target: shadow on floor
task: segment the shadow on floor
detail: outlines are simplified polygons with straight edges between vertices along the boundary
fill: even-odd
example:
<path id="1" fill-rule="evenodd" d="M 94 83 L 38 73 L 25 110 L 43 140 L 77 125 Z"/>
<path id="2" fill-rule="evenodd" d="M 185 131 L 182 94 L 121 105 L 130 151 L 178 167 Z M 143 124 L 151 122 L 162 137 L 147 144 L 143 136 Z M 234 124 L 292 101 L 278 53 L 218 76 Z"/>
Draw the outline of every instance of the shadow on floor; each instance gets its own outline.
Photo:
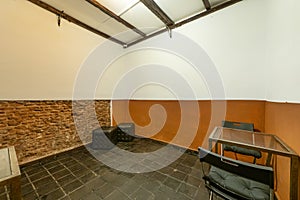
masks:
<path id="1" fill-rule="evenodd" d="M 171 155 L 160 155 L 157 153 L 143 159 L 136 160 L 134 155 L 132 158 L 133 162 L 124 162 L 130 160 L 119 155 L 117 157 L 118 151 L 112 151 L 94 150 L 87 146 L 82 147 L 21 166 L 21 184 L 22 198 L 25 200 L 59 200 L 72 199 L 95 200 L 99 199 L 112 200 L 140 199 L 144 200 L 165 199 L 179 200 L 204 199 L 208 199 L 208 193 L 204 185 L 202 178 L 202 172 L 200 163 L 195 152 L 185 151 L 176 147 L 171 147 L 183 153 L 177 160 Z M 120 142 L 114 149 L 137 153 L 142 153 L 153 152 L 166 146 L 166 144 L 148 139 L 136 139 L 130 143 Z M 95 158 L 92 154 L 101 155 L 101 160 L 105 163 L 120 164 L 118 165 L 125 170 L 120 171 L 107 166 Z M 142 173 L 145 169 L 150 170 L 159 167 L 163 167 L 162 163 L 168 163 L 171 159 L 175 160 L 171 164 L 160 169 L 150 172 Z M 7 199 L 4 188 L 0 188 L 0 200 Z M 129 173 L 125 171 L 133 171 L 141 173 Z"/>

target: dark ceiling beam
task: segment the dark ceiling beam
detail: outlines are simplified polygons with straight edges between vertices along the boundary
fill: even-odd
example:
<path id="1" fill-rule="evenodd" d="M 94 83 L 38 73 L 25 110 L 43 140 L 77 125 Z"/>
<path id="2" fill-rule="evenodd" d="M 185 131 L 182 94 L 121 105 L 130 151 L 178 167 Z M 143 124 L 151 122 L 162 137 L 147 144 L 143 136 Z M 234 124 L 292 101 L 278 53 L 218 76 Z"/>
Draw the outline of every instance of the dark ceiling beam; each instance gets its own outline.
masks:
<path id="1" fill-rule="evenodd" d="M 183 25 L 198 19 L 208 15 L 225 8 L 242 1 L 243 0 L 232 0 L 218 5 L 210 9 L 195 15 L 185 20 L 179 22 L 169 27 L 170 29 L 174 29 L 179 27 Z M 160 34 L 168 31 L 169 29 L 167 28 L 165 28 L 148 35 L 145 37 L 132 42 L 127 44 L 127 47 L 129 47 L 141 42 L 147 39 L 151 38 Z"/>
<path id="2" fill-rule="evenodd" d="M 202 0 L 204 5 L 206 9 L 206 10 L 210 10 L 211 9 L 211 5 L 209 1 L 210 0 Z"/>
<path id="3" fill-rule="evenodd" d="M 86 2 L 90 3 L 92 5 L 109 16 L 113 18 L 124 25 L 145 38 L 146 34 L 131 24 L 127 22 L 127 21 L 123 19 L 113 12 L 98 2 L 99 1 L 93 0 L 86 0 Z"/>
<path id="4" fill-rule="evenodd" d="M 225 8 L 235 4 L 242 1 L 243 0 L 231 0 L 229 1 L 225 1 L 227 2 L 223 3 L 211 8 L 211 9 L 205 11 L 195 15 L 185 20 L 179 22 L 171 27 L 172 29 L 176 28 L 193 21 L 208 15 Z"/>
<path id="5" fill-rule="evenodd" d="M 38 0 L 27 0 L 42 8 L 60 17 L 85 29 L 103 37 L 114 42 L 123 46 L 127 45 L 123 42 L 109 35 L 94 28 L 86 24 L 71 16 L 65 13 L 42 1 Z"/>
<path id="6" fill-rule="evenodd" d="M 127 48 L 134 45 L 139 43 L 143 41 L 151 38 L 161 34 L 168 31 L 168 30 L 169 29 L 166 28 L 162 29 L 153 33 L 150 34 L 143 38 L 138 39 L 132 42 L 127 44 L 126 48 Z"/>
<path id="7" fill-rule="evenodd" d="M 161 20 L 166 26 L 170 26 L 174 24 L 173 20 L 152 0 L 140 0 L 145 6 Z"/>

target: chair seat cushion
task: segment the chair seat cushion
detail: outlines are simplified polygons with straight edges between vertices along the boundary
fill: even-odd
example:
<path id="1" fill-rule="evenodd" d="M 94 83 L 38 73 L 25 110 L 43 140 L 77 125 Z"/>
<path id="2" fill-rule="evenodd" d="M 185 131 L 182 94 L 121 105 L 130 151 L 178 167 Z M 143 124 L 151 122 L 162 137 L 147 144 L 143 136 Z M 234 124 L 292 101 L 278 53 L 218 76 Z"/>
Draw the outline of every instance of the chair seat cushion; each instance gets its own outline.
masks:
<path id="1" fill-rule="evenodd" d="M 228 145 L 224 145 L 224 147 L 223 147 L 225 151 L 229 151 L 234 152 L 245 155 L 253 156 L 258 159 L 262 157 L 262 155 L 260 151 L 249 149 L 241 147 L 234 146 Z"/>
<path id="2" fill-rule="evenodd" d="M 238 176 L 215 167 L 212 167 L 207 177 L 210 181 L 212 181 L 222 187 L 237 194 L 242 196 L 242 197 L 251 199 L 260 200 L 268 200 L 270 197 L 270 187 L 267 185 L 248 179 Z"/>

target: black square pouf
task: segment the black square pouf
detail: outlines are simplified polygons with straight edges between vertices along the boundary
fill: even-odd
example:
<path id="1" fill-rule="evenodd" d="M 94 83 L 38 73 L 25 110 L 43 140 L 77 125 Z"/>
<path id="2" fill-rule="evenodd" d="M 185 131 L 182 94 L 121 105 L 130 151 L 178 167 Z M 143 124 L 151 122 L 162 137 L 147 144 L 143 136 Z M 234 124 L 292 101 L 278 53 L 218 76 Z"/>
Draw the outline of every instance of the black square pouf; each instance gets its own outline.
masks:
<path id="1" fill-rule="evenodd" d="M 118 141 L 117 134 L 117 127 L 106 126 L 93 130 L 92 135 L 92 143 L 91 145 L 92 149 L 112 149 Z"/>
<path id="2" fill-rule="evenodd" d="M 135 127 L 134 123 L 121 123 L 117 125 L 117 137 L 118 141 L 129 142 L 127 141 L 132 141 L 134 139 L 135 133 Z"/>

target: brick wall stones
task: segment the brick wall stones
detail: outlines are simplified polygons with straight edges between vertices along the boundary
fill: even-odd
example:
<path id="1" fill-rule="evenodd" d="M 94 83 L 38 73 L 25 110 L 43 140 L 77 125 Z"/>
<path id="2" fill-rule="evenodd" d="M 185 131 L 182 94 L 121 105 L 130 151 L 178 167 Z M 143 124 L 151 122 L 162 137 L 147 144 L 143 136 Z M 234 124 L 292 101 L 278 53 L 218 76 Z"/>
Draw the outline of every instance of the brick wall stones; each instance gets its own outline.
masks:
<path id="1" fill-rule="evenodd" d="M 40 158 L 80 146 L 91 141 L 91 131 L 101 125 L 110 125 L 110 101 L 103 100 L 91 101 L 85 100 L 72 102 L 66 100 L 52 101 L 0 101 L 0 148 L 8 146 L 15 146 L 19 162 L 20 163 L 25 163 Z M 96 113 L 97 121 L 93 120 L 93 114 Z M 73 116 L 76 116 L 76 127 Z M 79 136 L 79 133 L 84 133 Z"/>

